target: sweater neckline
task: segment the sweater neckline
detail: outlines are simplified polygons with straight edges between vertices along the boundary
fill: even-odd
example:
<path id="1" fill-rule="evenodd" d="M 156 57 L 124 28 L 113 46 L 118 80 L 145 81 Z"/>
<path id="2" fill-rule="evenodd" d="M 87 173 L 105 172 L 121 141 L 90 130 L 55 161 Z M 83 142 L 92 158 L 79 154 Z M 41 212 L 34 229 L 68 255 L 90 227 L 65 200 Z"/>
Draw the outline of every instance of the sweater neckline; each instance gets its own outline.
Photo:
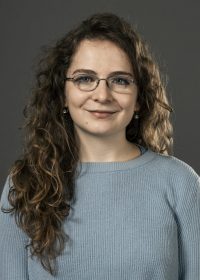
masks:
<path id="1" fill-rule="evenodd" d="M 79 174 L 84 172 L 89 173 L 97 173 L 115 171 L 125 170 L 135 168 L 144 164 L 154 159 L 156 155 L 156 153 L 149 149 L 146 149 L 146 151 L 138 157 L 131 159 L 127 161 L 111 162 L 78 162 L 77 166 L 77 170 Z"/>

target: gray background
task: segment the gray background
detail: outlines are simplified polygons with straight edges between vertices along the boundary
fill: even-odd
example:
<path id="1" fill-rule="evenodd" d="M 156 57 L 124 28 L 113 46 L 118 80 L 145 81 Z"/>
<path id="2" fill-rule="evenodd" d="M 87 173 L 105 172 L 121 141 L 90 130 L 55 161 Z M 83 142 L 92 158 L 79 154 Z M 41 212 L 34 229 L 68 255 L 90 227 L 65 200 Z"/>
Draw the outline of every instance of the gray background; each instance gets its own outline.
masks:
<path id="1" fill-rule="evenodd" d="M 173 116 L 174 134 L 174 155 L 192 166 L 199 175 L 200 173 L 199 149 L 200 137 L 199 129 L 200 79 L 200 65 L 199 61 L 200 55 L 200 41 L 199 28 L 200 24 L 199 9 L 199 1 L 133 1 L 124 0 L 118 1 L 106 0 L 96 1 L 92 0 L 76 1 L 58 0 L 24 1 L 20 0 L 14 1 L 0 1 L 0 62 L 1 74 L 0 91 L 1 95 L 0 110 L 1 133 L 0 142 L 0 189 L 2 188 L 12 162 L 19 156 L 22 146 L 22 132 L 18 129 L 22 124 L 23 117 L 22 112 L 29 96 L 33 78 L 33 66 L 39 53 L 41 46 L 52 43 L 85 17 L 95 12 L 113 12 L 124 17 L 133 23 L 149 44 L 161 67 L 162 71 L 168 75 L 168 90 L 175 112 Z"/>

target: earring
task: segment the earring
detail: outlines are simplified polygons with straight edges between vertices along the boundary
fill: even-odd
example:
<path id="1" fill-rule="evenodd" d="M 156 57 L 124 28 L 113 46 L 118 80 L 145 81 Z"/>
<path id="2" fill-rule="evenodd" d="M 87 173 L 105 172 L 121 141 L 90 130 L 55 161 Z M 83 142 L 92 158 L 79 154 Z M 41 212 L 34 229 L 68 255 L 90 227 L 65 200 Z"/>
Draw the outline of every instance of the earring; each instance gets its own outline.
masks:
<path id="1" fill-rule="evenodd" d="M 63 115 L 66 116 L 68 112 L 69 112 L 68 107 L 64 107 L 63 110 Z"/>
<path id="2" fill-rule="evenodd" d="M 136 112 L 134 116 L 134 119 L 139 119 L 139 114 Z"/>
<path id="3" fill-rule="evenodd" d="M 68 115 L 69 112 L 68 107 L 64 107 L 63 110 L 62 114 L 63 112 L 63 117 L 67 122 L 69 118 L 69 113 Z"/>
<path id="4" fill-rule="evenodd" d="M 140 117 L 137 111 L 135 111 L 130 123 L 128 125 L 126 129 L 126 136 L 129 141 L 132 142 L 136 141 L 138 136 L 139 130 L 139 126 L 140 124 L 139 119 Z"/>

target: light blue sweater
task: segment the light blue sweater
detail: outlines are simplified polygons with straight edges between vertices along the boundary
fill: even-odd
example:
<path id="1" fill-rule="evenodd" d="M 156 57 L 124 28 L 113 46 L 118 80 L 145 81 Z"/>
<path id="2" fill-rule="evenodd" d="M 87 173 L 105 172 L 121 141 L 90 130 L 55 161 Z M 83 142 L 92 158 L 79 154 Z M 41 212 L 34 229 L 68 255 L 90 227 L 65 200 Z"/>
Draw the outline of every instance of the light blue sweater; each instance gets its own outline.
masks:
<path id="1" fill-rule="evenodd" d="M 27 236 L 16 226 L 13 216 L 0 212 L 0 280 L 46 280 L 50 279 L 75 280 L 200 280 L 200 178 L 190 166 L 175 157 L 158 154 L 148 150 L 138 158 L 124 162 L 84 163 L 78 166 L 80 173 L 76 181 L 76 200 L 64 227 L 71 239 L 67 244 L 63 255 L 58 257 L 58 277 L 53 277 L 43 269 L 38 261 L 29 257 L 30 253 L 26 251 L 24 247 L 28 240 Z M 8 206 L 7 195 L 9 186 L 7 180 L 1 199 L 1 205 Z"/>

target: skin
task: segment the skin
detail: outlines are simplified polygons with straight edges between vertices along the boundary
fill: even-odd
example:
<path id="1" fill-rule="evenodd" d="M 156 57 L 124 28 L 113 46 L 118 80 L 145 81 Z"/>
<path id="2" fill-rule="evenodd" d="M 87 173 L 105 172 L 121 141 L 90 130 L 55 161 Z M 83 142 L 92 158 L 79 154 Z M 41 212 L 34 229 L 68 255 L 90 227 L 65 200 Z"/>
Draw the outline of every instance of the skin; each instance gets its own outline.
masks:
<path id="1" fill-rule="evenodd" d="M 107 86 L 105 81 L 101 81 L 96 89 L 91 92 L 81 92 L 71 81 L 67 81 L 65 85 L 65 93 L 66 99 L 65 106 L 68 107 L 70 114 L 74 123 L 75 134 L 80 144 L 80 162 L 102 162 L 125 161 L 132 159 L 139 156 L 140 152 L 137 146 L 127 140 L 125 134 L 125 130 L 132 118 L 134 111 L 139 111 L 139 105 L 137 102 L 138 90 L 135 84 L 132 92 L 127 94 L 121 94 L 111 91 Z M 83 40 L 80 44 L 76 52 L 73 57 L 72 62 L 66 74 L 67 77 L 74 77 L 73 73 L 78 69 L 88 69 L 94 71 L 99 78 L 107 78 L 111 72 L 122 71 L 130 73 L 134 76 L 131 64 L 127 55 L 124 51 L 112 42 L 107 40 Z M 106 118 L 97 118 L 88 111 L 97 110 L 114 111 L 115 113 Z"/>

